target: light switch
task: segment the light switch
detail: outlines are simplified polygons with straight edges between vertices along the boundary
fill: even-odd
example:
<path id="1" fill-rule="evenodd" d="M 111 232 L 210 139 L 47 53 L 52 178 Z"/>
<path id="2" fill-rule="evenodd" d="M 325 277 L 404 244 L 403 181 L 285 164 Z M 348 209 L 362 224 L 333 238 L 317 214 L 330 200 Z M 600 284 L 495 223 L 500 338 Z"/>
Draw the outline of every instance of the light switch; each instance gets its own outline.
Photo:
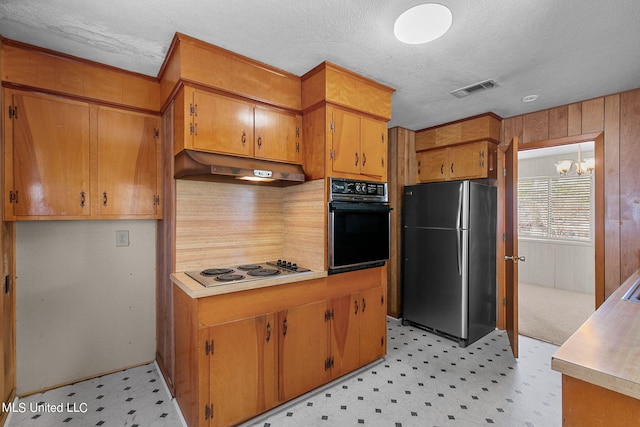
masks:
<path id="1" fill-rule="evenodd" d="M 129 246 L 129 231 L 127 230 L 119 230 L 117 231 L 116 232 L 116 247 L 124 247 Z"/>

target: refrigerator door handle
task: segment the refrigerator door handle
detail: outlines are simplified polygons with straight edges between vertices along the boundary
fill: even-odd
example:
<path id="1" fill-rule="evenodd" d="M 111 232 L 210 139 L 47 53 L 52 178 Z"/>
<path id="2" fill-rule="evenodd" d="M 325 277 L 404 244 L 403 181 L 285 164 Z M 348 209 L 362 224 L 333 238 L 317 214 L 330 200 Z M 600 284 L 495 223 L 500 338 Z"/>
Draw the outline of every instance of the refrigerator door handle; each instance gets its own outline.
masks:
<path id="1" fill-rule="evenodd" d="M 459 229 L 463 228 L 462 219 L 463 201 L 463 197 L 464 187 L 461 185 L 460 187 L 457 214 L 456 224 L 458 229 Z"/>
<path id="2" fill-rule="evenodd" d="M 457 241 L 456 252 L 458 270 L 458 274 L 462 276 L 462 249 L 463 251 L 461 239 L 463 231 L 459 229 L 457 230 L 456 231 L 456 237 Z"/>

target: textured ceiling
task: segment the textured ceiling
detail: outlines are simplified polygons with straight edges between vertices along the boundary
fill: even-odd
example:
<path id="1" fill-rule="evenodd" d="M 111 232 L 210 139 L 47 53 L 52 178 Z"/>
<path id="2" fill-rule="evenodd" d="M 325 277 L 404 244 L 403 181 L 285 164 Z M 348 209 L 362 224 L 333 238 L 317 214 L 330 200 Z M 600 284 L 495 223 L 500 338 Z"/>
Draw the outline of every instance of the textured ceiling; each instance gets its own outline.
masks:
<path id="1" fill-rule="evenodd" d="M 453 26 L 442 38 L 426 45 L 404 45 L 393 37 L 393 25 L 396 17 L 406 9 L 421 2 L 414 0 L 258 0 L 0 0 L 0 36 L 156 77 L 175 31 L 180 32 L 299 75 L 303 74 L 326 59 L 394 88 L 392 126 L 400 126 L 415 130 L 490 111 L 507 117 L 640 87 L 640 0 L 437 0 L 453 11 Z M 457 99 L 448 92 L 486 79 L 496 79 L 498 88 Z M 523 104 L 520 99 L 529 94 L 540 95 L 539 101 Z"/>

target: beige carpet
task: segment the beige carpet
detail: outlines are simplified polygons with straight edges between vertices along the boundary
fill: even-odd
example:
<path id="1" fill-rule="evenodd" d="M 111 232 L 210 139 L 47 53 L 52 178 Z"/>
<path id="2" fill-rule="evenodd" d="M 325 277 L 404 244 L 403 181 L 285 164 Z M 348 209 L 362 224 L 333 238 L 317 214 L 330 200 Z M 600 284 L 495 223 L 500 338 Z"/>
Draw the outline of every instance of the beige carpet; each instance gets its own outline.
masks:
<path id="1" fill-rule="evenodd" d="M 520 283 L 518 291 L 519 309 L 519 334 L 554 344 L 560 345 L 580 327 L 594 311 L 595 300 L 593 295 L 562 290 L 541 286 Z"/>

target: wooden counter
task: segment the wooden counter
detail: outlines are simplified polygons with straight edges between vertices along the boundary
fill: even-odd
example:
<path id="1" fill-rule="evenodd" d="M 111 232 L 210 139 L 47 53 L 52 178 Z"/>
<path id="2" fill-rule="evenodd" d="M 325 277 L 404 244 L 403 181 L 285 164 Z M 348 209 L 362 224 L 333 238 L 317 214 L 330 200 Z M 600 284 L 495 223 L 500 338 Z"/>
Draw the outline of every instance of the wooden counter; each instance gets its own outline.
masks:
<path id="1" fill-rule="evenodd" d="M 582 426 L 605 425 L 635 425 L 640 416 L 640 304 L 622 300 L 623 295 L 640 279 L 640 272 L 637 271 L 622 284 L 604 303 L 558 350 L 552 358 L 552 369 L 563 373 L 563 426 L 578 425 Z"/>
<path id="2" fill-rule="evenodd" d="M 289 275 L 285 275 L 264 279 L 238 283 L 230 283 L 212 287 L 205 287 L 183 272 L 179 272 L 171 274 L 171 278 L 172 282 L 182 289 L 188 295 L 192 298 L 198 298 L 231 293 L 274 286 L 291 283 L 306 281 L 326 277 L 327 271 L 308 271 L 310 272 Z"/>

